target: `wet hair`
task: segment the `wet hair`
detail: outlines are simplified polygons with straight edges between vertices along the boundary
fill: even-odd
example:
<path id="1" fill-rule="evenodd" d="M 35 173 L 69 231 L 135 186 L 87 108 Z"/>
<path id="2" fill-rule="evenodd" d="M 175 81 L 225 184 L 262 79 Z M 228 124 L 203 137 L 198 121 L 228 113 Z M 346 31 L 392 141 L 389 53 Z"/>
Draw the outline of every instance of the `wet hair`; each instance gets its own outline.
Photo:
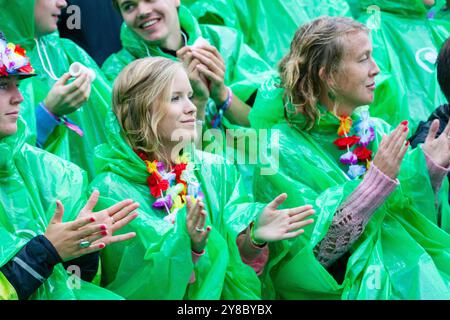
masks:
<path id="1" fill-rule="evenodd" d="M 368 28 L 361 23 L 349 18 L 339 17 L 321 17 L 299 27 L 295 34 L 290 46 L 290 50 L 280 62 L 279 67 L 281 82 L 280 86 L 284 89 L 284 101 L 287 113 L 303 113 L 307 118 L 306 130 L 311 129 L 319 115 L 317 104 L 326 78 L 330 89 L 329 95 L 333 96 L 335 92 L 334 80 L 346 51 L 345 37 L 354 32 L 369 32 Z M 319 74 L 320 68 L 324 69 L 323 79 Z"/>

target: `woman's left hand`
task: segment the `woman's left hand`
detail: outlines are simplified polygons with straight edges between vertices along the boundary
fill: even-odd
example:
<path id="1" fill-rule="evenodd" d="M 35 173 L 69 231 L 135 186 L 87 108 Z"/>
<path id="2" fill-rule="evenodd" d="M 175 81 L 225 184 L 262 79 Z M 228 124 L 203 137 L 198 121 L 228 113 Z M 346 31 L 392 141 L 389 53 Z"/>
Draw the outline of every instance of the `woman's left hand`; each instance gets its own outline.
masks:
<path id="1" fill-rule="evenodd" d="M 432 123 L 429 130 L 428 134 L 422 147 L 423 151 L 437 164 L 440 166 L 447 168 L 449 164 L 450 160 L 450 120 L 441 134 L 437 138 L 436 135 L 439 129 L 440 124 L 438 119 L 435 119 Z"/>

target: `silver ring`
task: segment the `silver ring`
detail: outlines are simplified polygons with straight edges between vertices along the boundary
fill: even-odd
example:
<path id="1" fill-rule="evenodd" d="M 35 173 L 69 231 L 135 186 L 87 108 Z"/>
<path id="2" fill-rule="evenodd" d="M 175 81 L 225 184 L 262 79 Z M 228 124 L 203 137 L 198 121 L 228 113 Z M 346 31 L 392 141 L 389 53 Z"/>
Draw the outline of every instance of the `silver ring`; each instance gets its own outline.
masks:
<path id="1" fill-rule="evenodd" d="M 79 244 L 80 248 L 87 248 L 89 247 L 91 243 L 85 239 L 81 239 Z"/>
<path id="2" fill-rule="evenodd" d="M 115 222 L 115 220 L 112 215 L 110 218 L 112 220 L 112 224 L 116 223 Z"/>
<path id="3" fill-rule="evenodd" d="M 198 225 L 195 229 L 196 231 L 200 233 L 204 231 L 204 228 L 199 228 Z"/>

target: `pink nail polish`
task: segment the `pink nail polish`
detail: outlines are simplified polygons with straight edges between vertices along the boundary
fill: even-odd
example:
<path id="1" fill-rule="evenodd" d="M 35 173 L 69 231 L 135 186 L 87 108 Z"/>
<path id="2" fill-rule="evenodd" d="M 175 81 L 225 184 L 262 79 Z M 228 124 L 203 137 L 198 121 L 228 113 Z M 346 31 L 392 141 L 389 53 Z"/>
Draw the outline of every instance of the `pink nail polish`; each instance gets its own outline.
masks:
<path id="1" fill-rule="evenodd" d="M 101 249 L 102 249 L 106 246 L 104 244 L 100 244 L 99 247 Z"/>
<path id="2" fill-rule="evenodd" d="M 102 230 L 106 230 L 107 229 L 106 225 L 101 225 L 100 228 Z"/>
<path id="3" fill-rule="evenodd" d="M 404 127 L 403 131 L 405 132 L 408 131 L 408 127 Z"/>
<path id="4" fill-rule="evenodd" d="M 407 148 L 410 144 L 409 139 L 408 141 L 406 141 L 405 145 Z"/>
<path id="5" fill-rule="evenodd" d="M 108 234 L 107 231 L 102 231 L 101 234 L 105 236 Z"/>
<path id="6" fill-rule="evenodd" d="M 94 217 L 92 217 L 89 219 L 91 222 L 95 222 L 96 221 Z"/>
<path id="7" fill-rule="evenodd" d="M 211 229 L 211 227 L 209 226 L 205 229 L 209 232 Z"/>
<path id="8" fill-rule="evenodd" d="M 408 124 L 408 122 L 409 121 L 405 120 L 401 122 L 402 125 L 407 126 Z"/>

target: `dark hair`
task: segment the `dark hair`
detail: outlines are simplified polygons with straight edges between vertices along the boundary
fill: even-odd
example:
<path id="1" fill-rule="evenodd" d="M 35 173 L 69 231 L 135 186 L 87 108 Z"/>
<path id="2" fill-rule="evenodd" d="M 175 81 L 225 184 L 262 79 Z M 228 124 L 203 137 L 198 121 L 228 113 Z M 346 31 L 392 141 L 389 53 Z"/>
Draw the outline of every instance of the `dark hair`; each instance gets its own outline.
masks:
<path id="1" fill-rule="evenodd" d="M 436 62 L 437 66 L 437 76 L 440 87 L 446 98 L 450 103 L 450 36 L 445 42 L 440 51 Z"/>
<path id="2" fill-rule="evenodd" d="M 117 2 L 117 0 L 112 0 L 113 7 L 119 11 L 120 13 L 120 9 L 119 6 Z"/>

